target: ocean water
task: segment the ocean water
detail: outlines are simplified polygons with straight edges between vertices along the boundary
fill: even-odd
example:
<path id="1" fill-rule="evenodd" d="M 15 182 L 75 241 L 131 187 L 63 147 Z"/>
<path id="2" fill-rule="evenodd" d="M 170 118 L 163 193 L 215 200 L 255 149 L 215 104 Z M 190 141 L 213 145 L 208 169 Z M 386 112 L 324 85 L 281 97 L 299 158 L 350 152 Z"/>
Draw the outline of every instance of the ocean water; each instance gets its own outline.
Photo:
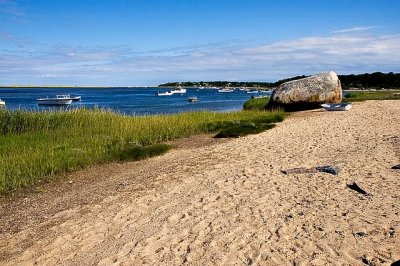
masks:
<path id="1" fill-rule="evenodd" d="M 82 97 L 81 102 L 74 102 L 66 108 L 78 108 L 79 107 L 109 109 L 113 111 L 130 115 L 139 115 L 168 114 L 202 110 L 222 112 L 240 110 L 242 109 L 244 102 L 251 98 L 251 96 L 270 95 L 266 93 L 250 94 L 237 89 L 233 92 L 227 93 L 219 93 L 217 90 L 209 89 L 187 88 L 187 93 L 181 95 L 177 94 L 170 96 L 154 96 L 158 92 L 166 91 L 169 89 L 153 88 L 0 88 L 0 98 L 6 102 L 6 109 L 44 110 L 49 109 L 65 108 L 66 107 L 55 107 L 37 106 L 36 98 L 54 97 L 61 94 L 69 94 Z M 187 98 L 191 96 L 198 96 L 198 102 L 190 103 Z"/>

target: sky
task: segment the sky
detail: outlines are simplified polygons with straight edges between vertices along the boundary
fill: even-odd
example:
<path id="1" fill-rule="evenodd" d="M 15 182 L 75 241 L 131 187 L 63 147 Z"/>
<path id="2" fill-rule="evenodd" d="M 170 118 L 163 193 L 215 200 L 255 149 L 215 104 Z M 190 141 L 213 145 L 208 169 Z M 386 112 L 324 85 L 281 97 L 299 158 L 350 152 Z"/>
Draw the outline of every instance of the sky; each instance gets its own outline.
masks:
<path id="1" fill-rule="evenodd" d="M 83 86 L 151 86 L 166 82 L 227 80 L 232 81 L 255 81 L 268 82 L 300 75 L 310 75 L 333 70 L 339 74 L 355 74 L 377 72 L 400 72 L 400 0 L 195 0 L 0 0 L 0 85 L 60 85 Z"/>

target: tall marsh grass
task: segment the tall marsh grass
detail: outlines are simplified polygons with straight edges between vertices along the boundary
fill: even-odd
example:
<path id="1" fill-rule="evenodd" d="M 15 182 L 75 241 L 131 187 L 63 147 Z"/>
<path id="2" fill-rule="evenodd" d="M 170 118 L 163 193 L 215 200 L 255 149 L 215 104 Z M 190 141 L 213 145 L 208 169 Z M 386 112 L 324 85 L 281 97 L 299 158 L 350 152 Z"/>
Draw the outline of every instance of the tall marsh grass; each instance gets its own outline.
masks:
<path id="1" fill-rule="evenodd" d="M 102 110 L 93 110 L 78 109 L 65 111 L 30 112 L 21 110 L 10 111 L 6 110 L 0 110 L 0 195 L 35 183 L 41 180 L 46 180 L 62 173 L 82 168 L 93 164 L 111 161 L 128 160 L 135 160 L 148 157 L 168 151 L 168 147 L 160 142 L 204 132 L 215 132 L 223 127 L 224 123 L 235 121 L 251 121 L 255 123 L 259 121 L 271 123 L 282 121 L 284 116 L 284 112 L 244 111 L 226 113 L 198 112 L 169 115 L 139 116 L 126 116 Z"/>

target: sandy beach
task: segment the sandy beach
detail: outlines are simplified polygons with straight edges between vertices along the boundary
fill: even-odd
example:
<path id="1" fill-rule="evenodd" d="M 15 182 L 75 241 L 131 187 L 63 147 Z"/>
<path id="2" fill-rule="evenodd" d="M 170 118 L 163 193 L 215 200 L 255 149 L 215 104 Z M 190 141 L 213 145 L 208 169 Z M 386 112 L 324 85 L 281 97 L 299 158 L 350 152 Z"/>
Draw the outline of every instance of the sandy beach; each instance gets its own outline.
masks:
<path id="1" fill-rule="evenodd" d="M 348 112 L 331 112 L 316 110 L 295 113 L 272 129 L 260 134 L 229 140 L 217 140 L 203 135 L 178 142 L 178 147 L 165 155 L 144 161 L 96 166 L 76 172 L 50 184 L 45 184 L 33 191 L 20 193 L 13 197 L 0 197 L 0 265 L 183 265 L 390 265 L 400 259 L 400 171 L 390 168 L 400 163 L 400 101 L 370 101 L 356 104 Z M 300 167 L 307 168 L 330 165 L 340 168 L 339 174 L 320 173 L 284 174 L 281 170 Z M 365 195 L 346 187 L 353 180 L 369 193 Z"/>

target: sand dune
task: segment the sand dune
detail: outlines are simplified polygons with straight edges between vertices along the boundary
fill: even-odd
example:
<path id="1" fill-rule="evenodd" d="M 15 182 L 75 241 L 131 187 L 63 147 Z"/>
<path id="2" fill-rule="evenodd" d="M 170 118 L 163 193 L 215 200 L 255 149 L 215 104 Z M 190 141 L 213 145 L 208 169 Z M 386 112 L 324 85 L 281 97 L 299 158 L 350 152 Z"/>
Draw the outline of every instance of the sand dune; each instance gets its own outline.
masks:
<path id="1" fill-rule="evenodd" d="M 400 101 L 370 101 L 355 104 L 349 112 L 307 111 L 294 114 L 273 129 L 260 134 L 209 145 L 174 150 L 163 156 L 140 162 L 95 167 L 73 174 L 79 176 L 74 183 L 79 183 L 80 178 L 94 178 L 98 183 L 78 188 L 83 192 L 75 195 L 73 190 L 51 195 L 54 199 L 46 198 L 46 190 L 40 196 L 30 195 L 15 199 L 14 203 L 4 200 L 0 202 L 2 212 L 11 218 L 0 218 L 1 227 L 5 228 L 0 236 L 0 265 L 7 265 L 137 265 L 142 264 L 165 265 L 363 265 L 388 265 L 400 259 L 400 170 L 390 169 L 394 165 L 400 163 Z M 337 176 L 326 173 L 284 174 L 280 170 L 297 167 L 314 167 L 324 165 L 338 166 L 341 170 Z M 371 194 L 363 195 L 349 189 L 345 184 L 354 180 Z M 46 199 L 49 206 L 65 206 L 55 212 L 47 212 L 41 200 Z M 80 197 L 78 204 L 70 199 Z M 24 215 L 18 215 L 25 205 Z M 82 201 L 82 194 L 90 198 Z"/>

